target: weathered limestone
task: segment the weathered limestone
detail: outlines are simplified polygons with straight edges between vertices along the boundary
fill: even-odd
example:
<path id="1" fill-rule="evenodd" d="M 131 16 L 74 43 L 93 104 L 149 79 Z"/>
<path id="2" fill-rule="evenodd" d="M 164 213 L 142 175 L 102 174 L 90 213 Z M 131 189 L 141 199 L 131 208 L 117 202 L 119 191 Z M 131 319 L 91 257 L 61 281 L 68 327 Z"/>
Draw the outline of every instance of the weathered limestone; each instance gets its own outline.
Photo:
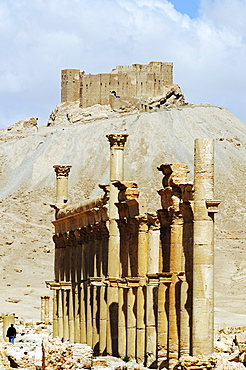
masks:
<path id="1" fill-rule="evenodd" d="M 49 324 L 49 303 L 50 297 L 48 296 L 42 296 L 41 299 L 41 322 L 44 322 L 46 325 Z"/>
<path id="2" fill-rule="evenodd" d="M 195 356 L 203 354 L 208 355 L 212 354 L 214 346 L 213 341 L 214 319 L 214 221 L 214 212 L 217 212 L 218 201 L 213 201 L 214 181 L 214 160 L 213 141 L 210 139 L 195 139 L 194 167 L 194 224 L 193 277 L 193 316 L 192 329 L 193 343 L 192 354 Z"/>
<path id="3" fill-rule="evenodd" d="M 84 344 L 80 344 L 62 343 L 57 337 L 56 339 L 44 338 L 42 345 L 43 358 L 42 359 L 42 370 L 69 369 L 74 369 L 72 368 L 81 369 L 90 369 L 92 366 L 92 359 L 93 351 L 88 345 Z"/>

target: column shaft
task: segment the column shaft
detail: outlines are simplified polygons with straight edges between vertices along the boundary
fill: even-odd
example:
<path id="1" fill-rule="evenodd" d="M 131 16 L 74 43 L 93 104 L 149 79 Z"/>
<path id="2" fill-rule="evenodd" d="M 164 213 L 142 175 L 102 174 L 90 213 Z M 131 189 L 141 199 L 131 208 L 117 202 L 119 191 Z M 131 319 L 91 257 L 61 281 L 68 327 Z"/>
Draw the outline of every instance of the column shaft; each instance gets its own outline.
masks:
<path id="1" fill-rule="evenodd" d="M 43 296 L 41 296 L 41 322 L 44 323 L 45 317 L 45 297 Z"/>
<path id="2" fill-rule="evenodd" d="M 139 364 L 144 364 L 145 358 L 145 302 L 144 291 L 145 287 L 140 285 L 137 289 L 137 329 L 136 336 L 137 334 L 136 347 L 136 359 Z"/>
<path id="3" fill-rule="evenodd" d="M 156 367 L 157 342 L 157 338 L 156 315 L 156 292 L 157 286 L 153 285 L 147 285 L 146 290 L 146 300 L 147 298 L 146 307 L 146 366 L 149 367 L 151 366 Z"/>
<path id="4" fill-rule="evenodd" d="M 106 351 L 106 340 L 107 320 L 107 311 L 106 292 L 105 285 L 101 285 L 103 286 L 100 286 L 100 316 L 99 331 L 100 335 L 99 350 L 99 355 L 105 355 Z"/>
<path id="5" fill-rule="evenodd" d="M 134 288 L 130 287 L 128 290 L 127 299 L 127 355 L 131 360 L 135 358 L 136 344 L 136 319 L 133 310 L 134 305 L 135 301 Z"/>
<path id="6" fill-rule="evenodd" d="M 74 343 L 74 306 L 73 291 L 71 287 L 71 290 L 67 292 L 69 301 L 68 319 L 69 321 L 69 339 L 70 343 Z"/>
<path id="7" fill-rule="evenodd" d="M 81 289 L 80 292 L 80 342 L 82 343 L 86 343 L 87 337 L 86 328 L 87 330 L 86 320 L 86 316 L 85 312 L 86 304 L 85 283 L 82 283 Z"/>
<path id="8" fill-rule="evenodd" d="M 53 338 L 58 337 L 59 333 L 58 324 L 58 303 L 57 290 L 54 290 L 53 293 Z"/>
<path id="9" fill-rule="evenodd" d="M 213 353 L 214 345 L 214 337 L 213 333 L 214 327 L 214 231 L 213 218 L 208 212 L 206 204 L 206 200 L 213 199 L 214 164 L 213 157 L 213 141 L 209 139 L 195 139 L 195 146 L 194 169 L 194 240 L 193 259 L 194 263 L 193 272 L 193 309 L 192 332 L 192 353 L 194 356 L 201 355 L 209 355 Z"/>
<path id="10" fill-rule="evenodd" d="M 99 308 L 100 302 L 98 298 L 99 296 L 99 291 L 97 286 L 93 286 L 93 308 L 92 327 L 93 333 L 92 348 L 94 349 L 94 353 L 95 355 L 99 355 Z"/>
<path id="11" fill-rule="evenodd" d="M 164 367 L 168 368 L 167 367 L 167 363 L 168 355 L 167 351 L 168 347 L 168 320 L 167 309 L 168 299 L 167 295 L 169 290 L 167 284 L 160 282 L 158 292 L 158 341 L 157 345 L 158 351 L 158 368 L 161 369 Z"/>
<path id="12" fill-rule="evenodd" d="M 58 335 L 60 339 L 63 339 L 63 301 L 62 303 L 63 297 L 63 292 L 60 288 L 58 291 L 57 289 L 58 299 Z"/>
<path id="13" fill-rule="evenodd" d="M 119 287 L 119 308 L 118 327 L 118 331 L 119 345 L 118 349 L 120 358 L 124 358 L 126 355 L 126 342 L 127 338 L 126 333 L 127 328 L 126 315 L 126 309 L 127 293 L 127 289 L 123 287 Z"/>
<path id="14" fill-rule="evenodd" d="M 189 287 L 187 281 L 182 281 L 181 283 L 181 287 L 180 308 L 180 354 L 181 356 L 190 354 L 190 323 L 189 325 L 190 320 L 189 313 L 186 308 L 188 296 L 187 292 Z"/>
<path id="15" fill-rule="evenodd" d="M 63 340 L 64 342 L 68 340 L 69 340 L 69 325 L 68 308 L 68 292 L 65 290 L 63 290 Z"/>
<path id="16" fill-rule="evenodd" d="M 45 325 L 48 325 L 50 321 L 49 318 L 49 308 L 50 298 L 49 296 L 45 296 L 44 299 L 45 303 L 44 312 L 44 321 Z"/>
<path id="17" fill-rule="evenodd" d="M 79 298 L 78 289 L 76 286 L 74 294 L 74 342 L 76 343 L 80 343 L 80 325 L 79 308 Z"/>
<path id="18" fill-rule="evenodd" d="M 56 173 L 56 203 L 59 205 L 66 204 L 68 200 L 68 178 L 71 166 L 65 165 L 54 165 L 53 167 Z"/>
<path id="19" fill-rule="evenodd" d="M 91 287 L 88 283 L 87 288 L 87 321 L 86 319 L 87 327 L 87 331 L 86 329 L 87 335 L 87 343 L 91 348 L 93 343 L 92 336 L 92 310 L 91 299 L 92 301 L 91 292 Z"/>

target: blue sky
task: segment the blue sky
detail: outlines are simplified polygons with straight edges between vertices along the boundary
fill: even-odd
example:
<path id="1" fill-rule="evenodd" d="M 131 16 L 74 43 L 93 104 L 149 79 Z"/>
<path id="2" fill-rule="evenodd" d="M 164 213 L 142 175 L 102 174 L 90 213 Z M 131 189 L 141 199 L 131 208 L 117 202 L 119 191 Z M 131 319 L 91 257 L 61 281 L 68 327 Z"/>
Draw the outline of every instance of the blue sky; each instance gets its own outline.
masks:
<path id="1" fill-rule="evenodd" d="M 245 76 L 246 54 L 246 0 L 203 0 L 199 1 L 183 0 L 54 0 L 5 0 L 0 2 L 0 128 L 7 127 L 22 119 L 34 116 L 39 117 L 39 125 L 46 125 L 51 112 L 60 101 L 60 69 L 73 68 L 83 70 L 87 73 L 95 73 L 109 72 L 117 65 L 130 65 L 134 63 L 147 64 L 151 61 L 174 62 L 174 83 L 179 83 L 188 103 L 208 103 L 228 108 L 233 113 L 246 122 L 246 85 Z"/>
<path id="2" fill-rule="evenodd" d="M 170 1 L 174 6 L 175 9 L 183 14 L 187 14 L 188 15 L 192 18 L 194 18 L 198 16 L 198 13 L 200 2 L 199 0 L 170 0 Z"/>

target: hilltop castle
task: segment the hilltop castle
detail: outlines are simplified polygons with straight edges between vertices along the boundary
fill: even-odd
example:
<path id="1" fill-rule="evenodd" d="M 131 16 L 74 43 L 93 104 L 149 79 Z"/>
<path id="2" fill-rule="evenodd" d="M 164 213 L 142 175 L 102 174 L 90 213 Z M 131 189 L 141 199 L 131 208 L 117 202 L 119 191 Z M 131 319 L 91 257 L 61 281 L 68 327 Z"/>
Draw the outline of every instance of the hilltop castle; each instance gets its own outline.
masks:
<path id="1" fill-rule="evenodd" d="M 61 103 L 80 101 L 80 107 L 85 108 L 96 104 L 109 105 L 113 108 L 119 108 L 126 103 L 133 105 L 140 103 L 151 97 L 165 97 L 168 91 L 178 85 L 173 85 L 173 63 L 155 62 L 151 62 L 147 65 L 135 64 L 131 66 L 118 66 L 109 73 L 97 74 L 99 75 L 86 74 L 77 69 L 66 69 L 61 71 Z"/>

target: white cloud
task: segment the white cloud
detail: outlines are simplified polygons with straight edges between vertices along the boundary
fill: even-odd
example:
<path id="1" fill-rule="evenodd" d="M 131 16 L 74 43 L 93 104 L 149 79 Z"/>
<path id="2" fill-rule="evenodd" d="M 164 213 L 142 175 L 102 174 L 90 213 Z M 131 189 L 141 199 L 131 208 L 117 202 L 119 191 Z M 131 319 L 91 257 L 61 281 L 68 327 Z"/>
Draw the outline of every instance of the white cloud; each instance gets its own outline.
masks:
<path id="1" fill-rule="evenodd" d="M 2 52 L 2 58 L 0 62 L 0 89 L 1 99 L 12 104 L 15 100 L 21 102 L 22 112 L 28 116 L 39 115 L 41 124 L 45 124 L 52 109 L 59 103 L 60 77 L 60 70 L 66 68 L 78 68 L 89 73 L 108 72 L 118 64 L 147 63 L 153 60 L 174 62 L 174 74 L 175 82 L 180 84 L 189 102 L 206 102 L 227 107 L 235 114 L 246 121 L 246 109 L 244 105 L 246 90 L 244 79 L 244 70 L 246 62 L 246 26 L 245 22 L 246 12 L 246 0 L 202 0 L 198 18 L 192 19 L 176 11 L 168 0 L 104 0 L 102 5 L 102 0 L 36 0 L 30 1 L 18 0 L 0 4 L 0 45 Z M 5 126 L 9 124 L 11 108 L 5 104 L 0 109 L 0 123 Z"/>

